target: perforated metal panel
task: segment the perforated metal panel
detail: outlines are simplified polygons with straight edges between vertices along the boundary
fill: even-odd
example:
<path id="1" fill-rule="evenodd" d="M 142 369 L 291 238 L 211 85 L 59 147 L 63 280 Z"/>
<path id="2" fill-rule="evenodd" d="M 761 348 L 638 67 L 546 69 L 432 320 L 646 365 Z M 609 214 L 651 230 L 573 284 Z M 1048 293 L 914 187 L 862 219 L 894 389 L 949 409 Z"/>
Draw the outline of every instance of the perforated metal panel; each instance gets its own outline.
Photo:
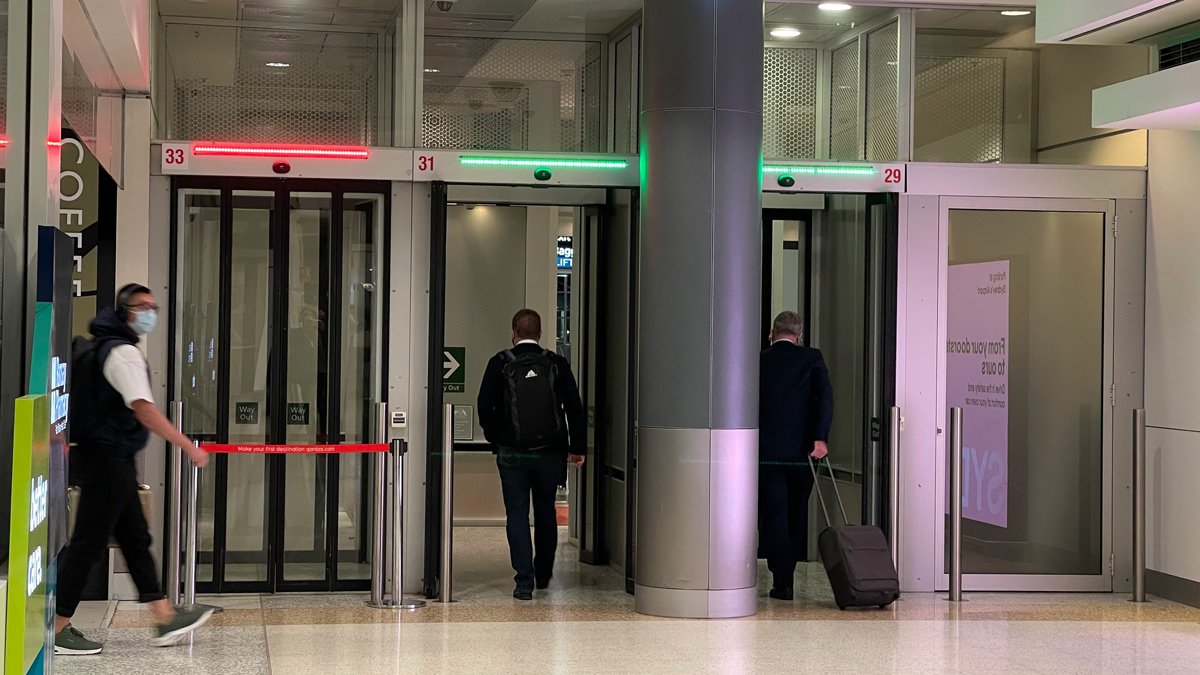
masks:
<path id="1" fill-rule="evenodd" d="M 528 90 L 514 87 L 505 88 L 437 86 L 426 85 L 423 118 L 423 139 L 425 147 L 500 150 L 519 150 L 528 148 Z"/>
<path id="2" fill-rule="evenodd" d="M 898 86 L 899 82 L 898 53 L 898 28 L 896 23 L 868 34 L 867 46 L 866 141 L 866 159 L 870 161 L 895 161 L 898 156 L 899 130 L 898 119 Z"/>
<path id="3" fill-rule="evenodd" d="M 238 30 L 237 63 L 227 83 L 206 78 L 177 79 L 175 92 L 176 114 L 174 138 L 234 140 L 252 142 L 285 142 L 374 144 L 378 133 L 378 40 L 375 34 L 324 33 L 316 31 Z M 289 63 L 288 67 L 268 67 L 266 63 Z M 280 39 L 295 35 L 294 42 Z"/>
<path id="4" fill-rule="evenodd" d="M 600 43 L 426 36 L 426 64 L 437 64 L 438 73 L 425 76 L 422 142 L 425 147 L 511 150 L 600 151 L 601 50 Z"/>
<path id="5" fill-rule="evenodd" d="M 860 141 L 859 130 L 859 103 L 860 81 L 859 46 L 857 40 L 832 52 L 830 99 L 830 139 L 829 150 L 831 159 L 840 160 L 858 160 L 863 158 L 863 147 Z"/>
<path id="6" fill-rule="evenodd" d="M 816 90 L 816 74 L 817 55 L 815 50 L 767 47 L 764 51 L 764 130 L 763 143 L 765 156 L 784 158 L 814 158 L 816 154 L 817 121 L 816 114 L 817 95 Z"/>
<path id="7" fill-rule="evenodd" d="M 93 144 L 97 135 L 97 101 L 99 93 L 88 77 L 81 64 L 67 48 L 64 43 L 62 50 L 62 83 L 61 112 L 68 125 L 73 129 L 86 144 Z"/>
<path id="8" fill-rule="evenodd" d="M 1005 60 L 998 57 L 944 57 L 922 56 L 916 60 L 915 101 L 914 158 L 919 161 L 984 163 L 1002 161 L 1004 134 L 1004 86 Z"/>

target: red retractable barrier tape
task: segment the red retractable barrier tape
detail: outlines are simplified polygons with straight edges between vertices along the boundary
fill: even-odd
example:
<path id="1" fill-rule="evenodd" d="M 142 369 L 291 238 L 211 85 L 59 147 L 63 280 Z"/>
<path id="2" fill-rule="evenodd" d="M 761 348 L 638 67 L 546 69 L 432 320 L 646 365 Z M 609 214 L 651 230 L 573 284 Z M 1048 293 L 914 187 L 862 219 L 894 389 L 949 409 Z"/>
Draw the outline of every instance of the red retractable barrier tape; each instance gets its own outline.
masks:
<path id="1" fill-rule="evenodd" d="M 325 445 L 285 444 L 210 444 L 206 443 L 199 446 L 205 451 L 211 453 L 250 454 L 318 454 L 386 452 L 390 447 L 386 444 L 377 443 L 371 444 L 333 444 Z"/>

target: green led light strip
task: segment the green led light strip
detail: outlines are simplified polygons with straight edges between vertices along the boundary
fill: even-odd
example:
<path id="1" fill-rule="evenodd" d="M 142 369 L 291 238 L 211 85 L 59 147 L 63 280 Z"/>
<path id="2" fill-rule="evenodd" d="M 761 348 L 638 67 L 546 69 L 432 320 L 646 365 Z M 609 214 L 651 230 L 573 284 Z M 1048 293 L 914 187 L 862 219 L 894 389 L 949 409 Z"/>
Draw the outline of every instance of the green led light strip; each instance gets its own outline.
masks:
<path id="1" fill-rule="evenodd" d="M 579 168 L 602 169 L 625 169 L 629 166 L 626 160 L 618 160 L 547 158 L 512 158 L 472 156 L 460 156 L 461 165 L 475 166 L 519 167 L 538 168 Z"/>
<path id="2" fill-rule="evenodd" d="M 762 170 L 766 173 L 774 173 L 800 175 L 862 176 L 874 176 L 877 172 L 874 167 L 860 166 L 801 166 L 765 165 Z"/>

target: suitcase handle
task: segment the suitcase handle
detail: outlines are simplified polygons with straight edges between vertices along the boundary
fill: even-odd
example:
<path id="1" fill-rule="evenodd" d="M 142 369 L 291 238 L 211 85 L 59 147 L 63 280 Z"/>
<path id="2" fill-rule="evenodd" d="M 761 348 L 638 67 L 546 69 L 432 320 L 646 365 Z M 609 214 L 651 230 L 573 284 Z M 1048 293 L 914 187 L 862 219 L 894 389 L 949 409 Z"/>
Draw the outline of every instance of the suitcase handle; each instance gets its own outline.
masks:
<path id="1" fill-rule="evenodd" d="M 808 461 L 814 477 L 814 487 L 817 493 L 818 499 L 828 527 L 832 527 L 832 522 L 819 487 L 819 477 L 813 457 L 809 454 Z M 833 468 L 829 463 L 828 456 L 826 456 L 826 463 L 842 518 L 845 524 L 850 524 L 838 489 L 836 477 L 833 472 Z"/>

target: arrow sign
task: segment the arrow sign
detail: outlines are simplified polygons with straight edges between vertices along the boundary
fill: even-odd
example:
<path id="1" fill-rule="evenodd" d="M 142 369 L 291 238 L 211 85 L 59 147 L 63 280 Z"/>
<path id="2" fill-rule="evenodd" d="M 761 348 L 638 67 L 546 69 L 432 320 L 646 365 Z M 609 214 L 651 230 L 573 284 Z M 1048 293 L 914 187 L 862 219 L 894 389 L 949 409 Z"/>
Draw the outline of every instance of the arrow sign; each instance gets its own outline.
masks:
<path id="1" fill-rule="evenodd" d="M 444 372 L 443 379 L 443 392 L 448 393 L 465 393 L 465 347 L 446 347 L 443 352 L 444 359 L 442 364 Z"/>

